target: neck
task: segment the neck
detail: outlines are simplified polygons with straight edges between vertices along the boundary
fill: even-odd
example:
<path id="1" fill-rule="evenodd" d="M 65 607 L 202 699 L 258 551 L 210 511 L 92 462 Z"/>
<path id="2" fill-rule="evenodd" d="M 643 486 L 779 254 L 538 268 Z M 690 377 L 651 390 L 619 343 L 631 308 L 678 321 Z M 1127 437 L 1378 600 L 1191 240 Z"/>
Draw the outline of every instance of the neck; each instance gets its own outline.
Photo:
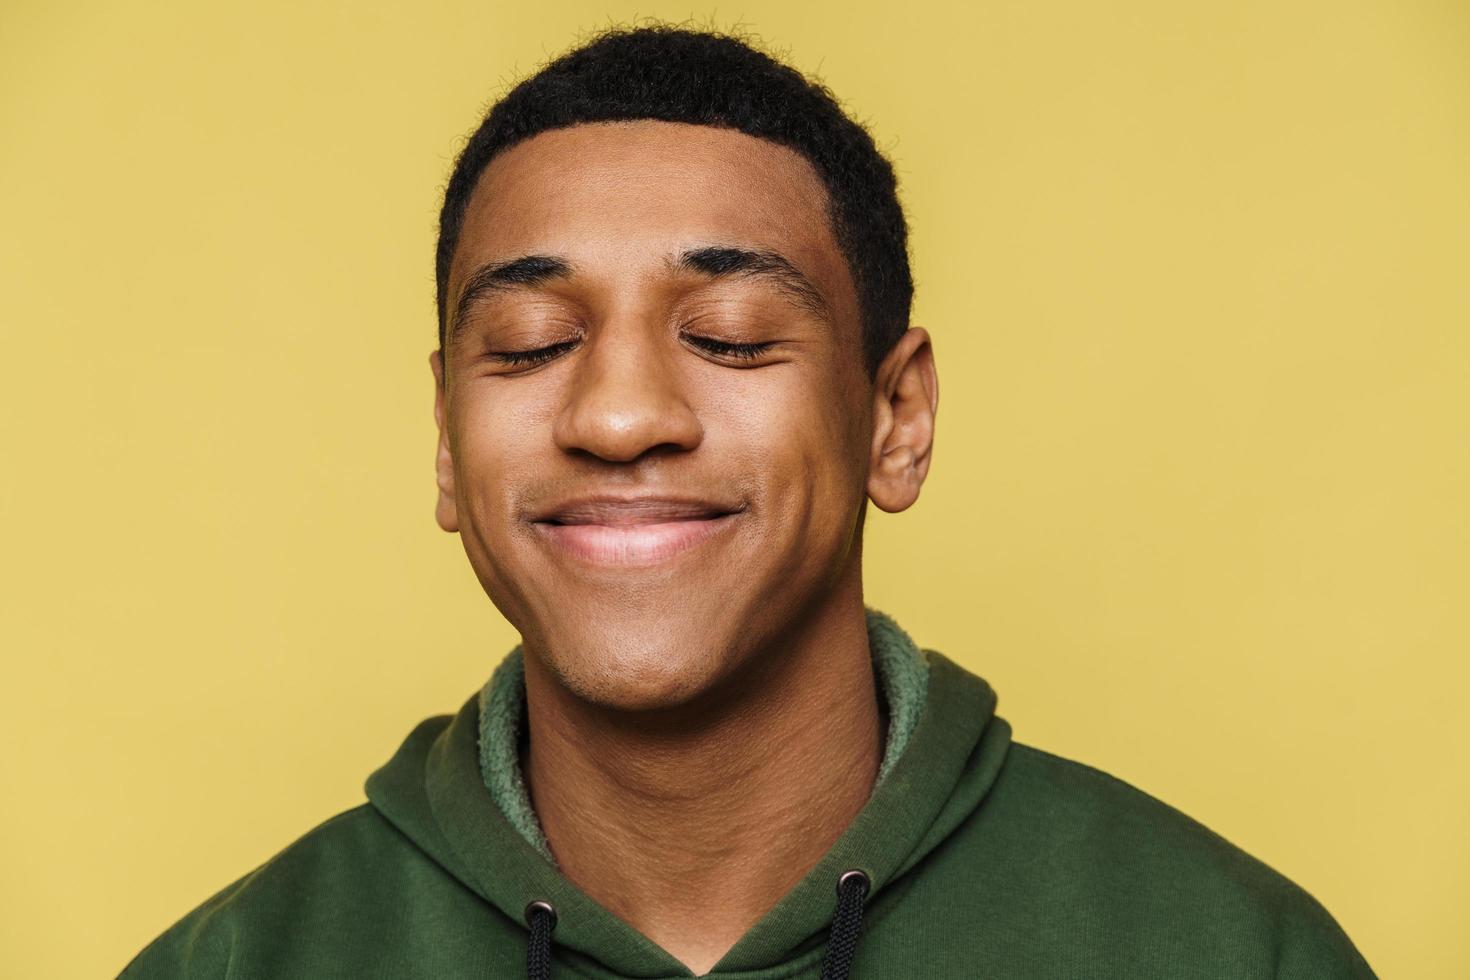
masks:
<path id="1" fill-rule="evenodd" d="M 878 771 L 883 737 L 861 594 L 822 610 L 781 638 L 781 649 L 757 652 L 740 677 L 698 702 L 652 716 L 631 716 L 581 701 L 558 685 L 537 656 L 526 656 L 525 669 L 529 747 L 523 765 L 536 815 L 562 873 L 605 907 L 702 975 L 829 850 L 869 798 Z"/>

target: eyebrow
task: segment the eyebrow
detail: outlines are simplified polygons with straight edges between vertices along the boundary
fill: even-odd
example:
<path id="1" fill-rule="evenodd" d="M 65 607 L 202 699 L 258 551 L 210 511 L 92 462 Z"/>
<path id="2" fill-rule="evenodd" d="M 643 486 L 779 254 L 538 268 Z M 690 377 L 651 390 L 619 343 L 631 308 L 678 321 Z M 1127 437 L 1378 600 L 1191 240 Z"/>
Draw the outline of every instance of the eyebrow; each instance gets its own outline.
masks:
<path id="1" fill-rule="evenodd" d="M 566 279 L 572 275 L 572 265 L 563 258 L 547 255 L 527 255 L 504 261 L 495 262 L 482 266 L 470 275 L 460 291 L 447 332 L 446 344 L 451 343 L 463 324 L 470 306 L 483 295 L 523 287 L 534 287 L 554 279 Z"/>
<path id="2" fill-rule="evenodd" d="M 765 279 L 780 289 L 801 308 L 824 319 L 831 319 L 830 307 L 813 282 L 788 259 L 776 250 L 723 245 L 710 245 L 684 251 L 672 260 L 673 269 L 697 274 L 713 279 L 740 277 Z M 571 278 L 574 266 L 567 260 L 558 256 L 533 254 L 483 265 L 471 274 L 460 291 L 446 334 L 446 346 L 453 343 L 475 301 L 487 294 L 521 288 L 533 288 L 549 281 Z"/>
<path id="3" fill-rule="evenodd" d="M 714 278 L 741 277 L 765 279 L 783 291 L 803 309 L 826 320 L 832 318 L 828 304 L 813 282 L 788 259 L 774 250 L 715 245 L 685 251 L 673 262 L 676 268 Z"/>

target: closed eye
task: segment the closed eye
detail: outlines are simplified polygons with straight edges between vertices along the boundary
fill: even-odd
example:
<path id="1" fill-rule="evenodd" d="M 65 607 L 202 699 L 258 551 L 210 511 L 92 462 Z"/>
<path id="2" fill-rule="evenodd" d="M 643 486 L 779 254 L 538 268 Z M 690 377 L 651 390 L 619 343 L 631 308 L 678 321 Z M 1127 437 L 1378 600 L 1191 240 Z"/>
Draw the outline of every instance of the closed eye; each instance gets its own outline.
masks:
<path id="1" fill-rule="evenodd" d="M 491 352 L 490 356 L 503 363 L 513 365 L 533 365 L 548 361 L 576 345 L 577 340 L 570 340 L 546 347 L 532 350 L 520 351 Z"/>
<path id="2" fill-rule="evenodd" d="M 741 360 L 752 360 L 775 346 L 774 342 L 761 342 L 745 343 L 722 341 L 718 339 L 685 334 L 685 339 L 696 346 L 714 355 Z M 571 340 L 532 350 L 491 352 L 490 356 L 502 363 L 514 366 L 526 366 L 544 363 L 577 345 L 578 340 Z"/>
<path id="3" fill-rule="evenodd" d="M 727 357 L 743 360 L 751 360 L 775 346 L 774 342 L 742 343 L 730 342 L 688 334 L 684 334 L 685 339 L 697 346 L 718 356 Z"/>

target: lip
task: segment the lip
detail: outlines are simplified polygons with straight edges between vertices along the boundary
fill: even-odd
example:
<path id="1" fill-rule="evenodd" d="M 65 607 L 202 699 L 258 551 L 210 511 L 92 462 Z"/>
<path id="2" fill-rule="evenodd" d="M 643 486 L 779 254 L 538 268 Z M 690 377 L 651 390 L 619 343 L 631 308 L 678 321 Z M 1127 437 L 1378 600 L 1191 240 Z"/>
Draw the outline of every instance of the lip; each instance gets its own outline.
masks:
<path id="1" fill-rule="evenodd" d="M 565 502 L 534 521 L 532 526 L 556 549 L 580 561 L 601 566 L 631 567 L 658 564 L 695 548 L 728 529 L 744 509 L 700 499 L 659 497 L 622 498 L 602 496 L 581 498 Z"/>

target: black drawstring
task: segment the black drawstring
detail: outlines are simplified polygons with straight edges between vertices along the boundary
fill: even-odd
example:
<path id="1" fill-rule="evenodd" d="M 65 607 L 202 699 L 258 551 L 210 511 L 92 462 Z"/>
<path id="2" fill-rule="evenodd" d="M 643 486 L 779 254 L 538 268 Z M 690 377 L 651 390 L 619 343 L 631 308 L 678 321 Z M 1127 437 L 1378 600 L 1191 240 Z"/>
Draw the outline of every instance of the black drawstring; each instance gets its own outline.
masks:
<path id="1" fill-rule="evenodd" d="M 821 980 L 847 980 L 859 938 L 865 897 L 870 886 L 870 877 L 862 870 L 849 870 L 840 876 L 837 887 L 838 899 L 825 956 L 821 967 Z M 538 900 L 527 904 L 525 916 L 530 932 L 527 949 L 527 980 L 551 980 L 551 935 L 557 920 L 555 909 L 549 902 Z"/>
<path id="2" fill-rule="evenodd" d="M 821 969 L 821 980 L 847 980 L 859 938 L 865 897 L 871 882 L 868 875 L 860 870 L 849 870 L 840 877 L 837 887 L 838 899 L 826 952 Z"/>
<path id="3" fill-rule="evenodd" d="M 526 908 L 525 915 L 530 931 L 527 949 L 527 980 L 551 980 L 551 934 L 555 927 L 557 918 L 554 908 L 549 902 L 537 900 L 530 902 Z"/>

